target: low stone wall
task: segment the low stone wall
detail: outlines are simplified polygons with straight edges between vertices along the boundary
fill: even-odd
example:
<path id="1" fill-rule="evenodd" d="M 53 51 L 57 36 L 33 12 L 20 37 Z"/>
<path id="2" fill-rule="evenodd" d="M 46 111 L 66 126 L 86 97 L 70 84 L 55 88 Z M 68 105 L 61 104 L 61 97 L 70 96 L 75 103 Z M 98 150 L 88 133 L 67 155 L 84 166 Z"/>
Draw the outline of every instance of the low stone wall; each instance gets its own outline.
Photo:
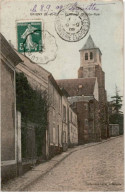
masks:
<path id="1" fill-rule="evenodd" d="M 79 145 L 83 145 L 84 144 L 93 142 L 97 142 L 101 141 L 101 139 L 100 134 L 92 133 L 87 133 L 89 134 L 84 134 L 84 140 L 81 142 L 79 142 Z"/>
<path id="2" fill-rule="evenodd" d="M 114 136 L 118 136 L 119 134 L 119 124 L 109 124 L 109 135 L 110 137 Z"/>
<path id="3" fill-rule="evenodd" d="M 68 148 L 73 148 L 74 146 L 78 146 L 78 143 L 69 143 L 68 146 Z"/>
<path id="4" fill-rule="evenodd" d="M 68 147 L 68 144 L 67 143 L 63 143 L 63 152 L 67 151 Z"/>
<path id="5" fill-rule="evenodd" d="M 49 150 L 49 158 L 51 158 L 58 154 L 62 153 L 63 152 L 63 148 L 59 146 L 50 145 Z"/>

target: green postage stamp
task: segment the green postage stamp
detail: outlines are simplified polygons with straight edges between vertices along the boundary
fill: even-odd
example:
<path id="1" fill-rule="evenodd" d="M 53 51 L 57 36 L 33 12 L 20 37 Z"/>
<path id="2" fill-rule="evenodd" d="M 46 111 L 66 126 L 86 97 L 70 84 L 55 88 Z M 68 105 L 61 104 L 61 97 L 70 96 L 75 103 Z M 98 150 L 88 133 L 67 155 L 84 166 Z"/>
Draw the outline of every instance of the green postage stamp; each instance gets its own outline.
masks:
<path id="1" fill-rule="evenodd" d="M 35 22 L 31 21 L 33 22 L 21 22 L 17 23 L 17 32 L 18 48 L 18 52 L 37 52 L 42 51 L 42 26 L 41 22 Z"/>

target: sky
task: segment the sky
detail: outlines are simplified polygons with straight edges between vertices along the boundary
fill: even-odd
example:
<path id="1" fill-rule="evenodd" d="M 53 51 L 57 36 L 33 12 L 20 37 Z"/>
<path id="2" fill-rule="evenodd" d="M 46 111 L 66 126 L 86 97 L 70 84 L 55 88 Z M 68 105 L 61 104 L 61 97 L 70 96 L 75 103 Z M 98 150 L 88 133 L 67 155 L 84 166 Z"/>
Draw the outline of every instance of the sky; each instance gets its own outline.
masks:
<path id="1" fill-rule="evenodd" d="M 64 6 L 70 3 L 75 3 L 75 0 L 65 1 L 64 0 L 60 1 L 26 1 L 10 0 L 12 1 L 3 0 L 1 6 L 1 32 L 5 37 L 8 41 L 11 40 L 11 42 L 17 50 L 17 28 L 16 26 L 18 21 L 22 22 L 36 20 L 42 21 L 43 29 L 51 34 L 54 38 L 56 46 L 55 53 L 55 59 L 46 64 L 39 64 L 43 67 L 52 73 L 55 79 L 60 79 L 77 78 L 77 73 L 80 66 L 80 55 L 79 51 L 85 43 L 90 34 L 96 46 L 101 49 L 102 55 L 102 68 L 105 73 L 105 81 L 108 99 L 115 94 L 115 84 L 118 87 L 120 95 L 123 95 L 123 5 L 121 1 L 109 1 L 111 0 L 103 1 L 82 1 L 84 0 L 77 1 L 78 6 L 85 9 L 90 21 L 90 27 L 88 32 L 86 36 L 77 42 L 68 42 L 60 38 L 57 33 L 55 29 L 55 22 L 56 16 L 52 15 L 44 15 L 44 13 L 50 13 L 58 11 L 59 6 L 63 5 Z M 34 6 L 36 6 L 36 13 L 42 13 L 42 15 L 31 15 Z M 50 44 L 48 38 L 48 49 L 53 49 L 50 47 L 54 47 L 54 45 Z M 93 8 L 89 5 L 95 4 Z"/>

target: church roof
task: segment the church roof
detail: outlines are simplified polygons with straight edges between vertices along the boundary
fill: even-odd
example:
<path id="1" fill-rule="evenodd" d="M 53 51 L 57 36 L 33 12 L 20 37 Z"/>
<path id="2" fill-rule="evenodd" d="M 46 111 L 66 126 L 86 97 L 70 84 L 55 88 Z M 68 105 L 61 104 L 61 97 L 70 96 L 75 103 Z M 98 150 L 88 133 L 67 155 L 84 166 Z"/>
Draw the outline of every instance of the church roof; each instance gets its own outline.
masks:
<path id="1" fill-rule="evenodd" d="M 86 49 L 90 49 L 97 48 L 97 47 L 94 42 L 91 36 L 90 34 L 86 42 L 82 48 L 80 49 L 82 50 Z"/>
<path id="2" fill-rule="evenodd" d="M 69 96 L 82 96 L 80 95 L 89 96 L 93 96 L 94 92 L 94 90 L 96 79 L 95 77 L 91 78 L 83 78 L 73 79 L 69 79 L 57 80 L 57 84 L 58 84 L 60 88 L 63 88 L 68 92 Z"/>

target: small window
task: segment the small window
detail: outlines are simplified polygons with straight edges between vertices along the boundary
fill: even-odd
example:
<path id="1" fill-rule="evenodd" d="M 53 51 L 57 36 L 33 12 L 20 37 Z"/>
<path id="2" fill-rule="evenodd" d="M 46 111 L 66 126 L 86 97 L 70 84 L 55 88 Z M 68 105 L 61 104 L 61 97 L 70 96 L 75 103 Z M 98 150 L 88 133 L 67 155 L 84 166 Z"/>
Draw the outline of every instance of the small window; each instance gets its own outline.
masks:
<path id="1" fill-rule="evenodd" d="M 56 143 L 56 130 L 54 126 L 53 129 L 53 143 Z"/>
<path id="2" fill-rule="evenodd" d="M 88 126 L 88 119 L 85 119 L 85 126 Z"/>
<path id="3" fill-rule="evenodd" d="M 84 104 L 85 110 L 88 110 L 88 104 L 86 104 L 88 103 Z"/>
<path id="4" fill-rule="evenodd" d="M 88 53 L 85 53 L 85 60 L 88 60 Z"/>
<path id="5" fill-rule="evenodd" d="M 93 59 L 93 54 L 94 53 L 90 52 L 90 59 Z"/>
<path id="6" fill-rule="evenodd" d="M 66 108 L 63 104 L 63 119 L 66 123 Z"/>
<path id="7" fill-rule="evenodd" d="M 72 111 L 71 113 L 71 123 L 72 121 Z"/>
<path id="8" fill-rule="evenodd" d="M 63 143 L 66 143 L 66 133 L 67 132 L 63 131 Z"/>
<path id="9" fill-rule="evenodd" d="M 55 118 L 55 110 L 53 110 L 53 118 Z"/>

